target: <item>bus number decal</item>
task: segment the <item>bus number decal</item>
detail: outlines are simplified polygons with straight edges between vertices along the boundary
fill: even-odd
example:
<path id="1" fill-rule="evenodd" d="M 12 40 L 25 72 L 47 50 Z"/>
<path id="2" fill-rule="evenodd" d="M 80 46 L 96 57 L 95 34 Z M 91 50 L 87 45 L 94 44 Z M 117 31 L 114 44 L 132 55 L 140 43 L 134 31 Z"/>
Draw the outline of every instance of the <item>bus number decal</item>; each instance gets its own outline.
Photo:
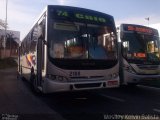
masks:
<path id="1" fill-rule="evenodd" d="M 59 16 L 63 16 L 68 17 L 68 12 L 59 10 L 57 12 L 58 17 Z"/>
<path id="2" fill-rule="evenodd" d="M 76 77 L 80 76 L 80 71 L 71 71 L 69 74 L 70 77 Z"/>

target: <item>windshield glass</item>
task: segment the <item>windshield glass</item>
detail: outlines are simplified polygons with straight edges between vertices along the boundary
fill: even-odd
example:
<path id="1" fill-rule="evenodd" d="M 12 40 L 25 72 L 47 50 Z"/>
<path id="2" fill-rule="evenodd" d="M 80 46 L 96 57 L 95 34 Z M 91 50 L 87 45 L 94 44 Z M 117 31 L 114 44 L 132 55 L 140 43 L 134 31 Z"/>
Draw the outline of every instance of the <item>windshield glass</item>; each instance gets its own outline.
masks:
<path id="1" fill-rule="evenodd" d="M 160 55 L 159 38 L 157 36 L 145 34 L 141 34 L 136 32 L 124 32 L 123 34 L 122 41 L 122 45 L 123 51 L 122 53 L 125 58 L 130 59 L 138 60 L 151 61 L 157 61 L 157 63 L 160 59 Z"/>
<path id="2" fill-rule="evenodd" d="M 92 24 L 79 23 L 67 22 L 69 21 L 62 22 L 58 21 L 53 23 L 53 28 L 50 32 L 49 43 L 49 51 L 50 55 L 52 58 L 65 59 L 95 59 L 108 60 L 117 59 L 116 40 L 116 36 L 112 28 L 107 26 L 103 26 Z"/>

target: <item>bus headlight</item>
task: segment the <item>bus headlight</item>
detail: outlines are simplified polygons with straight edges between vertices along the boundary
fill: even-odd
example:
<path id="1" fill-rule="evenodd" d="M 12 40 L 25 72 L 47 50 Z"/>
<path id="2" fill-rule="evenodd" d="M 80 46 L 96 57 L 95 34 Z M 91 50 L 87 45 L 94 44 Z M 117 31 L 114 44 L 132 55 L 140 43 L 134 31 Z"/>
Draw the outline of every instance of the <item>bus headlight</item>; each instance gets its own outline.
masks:
<path id="1" fill-rule="evenodd" d="M 108 77 L 109 79 L 113 79 L 118 77 L 119 74 L 117 73 L 112 73 L 114 74 L 109 74 Z"/>
<path id="2" fill-rule="evenodd" d="M 48 74 L 47 77 L 48 78 L 52 80 L 56 80 L 56 75 L 54 75 Z"/>
<path id="3" fill-rule="evenodd" d="M 112 77 L 113 75 L 113 79 L 114 78 L 118 77 L 118 73 L 113 73 Z"/>
<path id="4" fill-rule="evenodd" d="M 59 81 L 63 81 L 64 82 L 68 81 L 68 78 L 67 78 L 63 76 L 57 76 L 57 80 Z"/>
<path id="5" fill-rule="evenodd" d="M 47 77 L 52 80 L 63 82 L 69 81 L 68 80 L 68 78 L 63 76 L 55 75 L 48 74 Z"/>
<path id="6" fill-rule="evenodd" d="M 134 69 L 129 65 L 124 64 L 124 70 L 125 70 L 131 73 L 135 74 L 136 73 Z"/>

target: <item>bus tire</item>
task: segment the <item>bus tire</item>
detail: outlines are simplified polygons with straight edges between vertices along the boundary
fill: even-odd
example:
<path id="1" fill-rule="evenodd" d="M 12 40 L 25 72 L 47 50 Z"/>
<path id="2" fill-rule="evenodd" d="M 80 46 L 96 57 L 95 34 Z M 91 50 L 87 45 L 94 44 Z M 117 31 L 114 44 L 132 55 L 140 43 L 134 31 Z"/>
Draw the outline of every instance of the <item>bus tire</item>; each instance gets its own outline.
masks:
<path id="1" fill-rule="evenodd" d="M 41 93 L 39 89 L 37 88 L 36 83 L 37 76 L 33 73 L 32 73 L 30 77 L 31 89 L 35 95 L 40 95 L 40 93 Z"/>

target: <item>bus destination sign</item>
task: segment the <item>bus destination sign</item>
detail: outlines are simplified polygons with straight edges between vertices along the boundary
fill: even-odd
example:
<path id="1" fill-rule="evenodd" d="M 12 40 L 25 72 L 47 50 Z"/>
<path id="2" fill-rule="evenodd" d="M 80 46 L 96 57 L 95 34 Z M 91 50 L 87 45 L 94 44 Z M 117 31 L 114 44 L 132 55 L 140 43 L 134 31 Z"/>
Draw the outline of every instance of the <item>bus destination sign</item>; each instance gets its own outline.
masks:
<path id="1" fill-rule="evenodd" d="M 79 12 L 71 12 L 63 10 L 56 10 L 55 13 L 56 17 L 65 19 L 69 18 L 70 20 L 71 18 L 75 20 L 82 21 L 82 20 L 91 22 L 102 23 L 106 23 L 106 19 L 103 17 L 97 16 L 93 14 L 89 14 L 85 13 L 81 12 L 83 13 Z"/>
<path id="2" fill-rule="evenodd" d="M 138 26 L 134 26 L 128 25 L 127 27 L 127 31 L 132 31 L 144 33 L 153 34 L 153 30 L 149 28 Z"/>

